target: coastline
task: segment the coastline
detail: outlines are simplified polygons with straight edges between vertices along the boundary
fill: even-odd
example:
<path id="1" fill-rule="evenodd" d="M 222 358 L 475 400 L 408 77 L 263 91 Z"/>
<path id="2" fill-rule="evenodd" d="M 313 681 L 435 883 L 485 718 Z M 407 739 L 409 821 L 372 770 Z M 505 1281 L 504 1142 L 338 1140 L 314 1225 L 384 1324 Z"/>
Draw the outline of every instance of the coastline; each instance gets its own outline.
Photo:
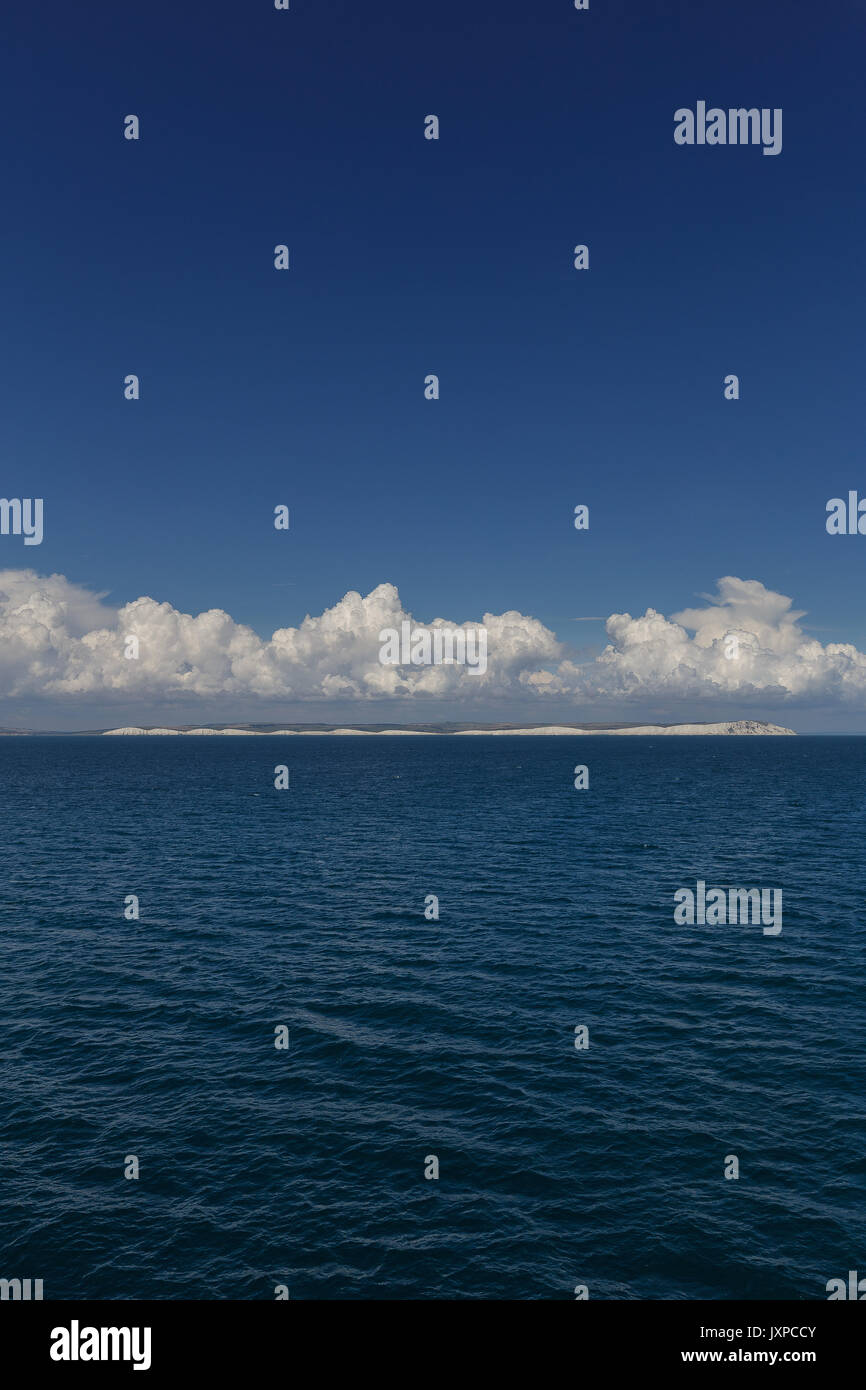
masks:
<path id="1" fill-rule="evenodd" d="M 238 727 L 201 727 L 197 728 L 128 726 L 103 731 L 103 736 L 113 737 L 132 736 L 265 736 L 358 737 L 435 736 L 590 736 L 613 735 L 652 736 L 797 736 L 795 730 L 762 721 L 741 720 L 701 724 L 693 723 L 666 725 L 630 725 L 599 727 L 568 725 L 439 729 L 404 727 L 375 729 L 347 726 L 322 729 L 298 728 L 282 728 L 270 730 Z"/>

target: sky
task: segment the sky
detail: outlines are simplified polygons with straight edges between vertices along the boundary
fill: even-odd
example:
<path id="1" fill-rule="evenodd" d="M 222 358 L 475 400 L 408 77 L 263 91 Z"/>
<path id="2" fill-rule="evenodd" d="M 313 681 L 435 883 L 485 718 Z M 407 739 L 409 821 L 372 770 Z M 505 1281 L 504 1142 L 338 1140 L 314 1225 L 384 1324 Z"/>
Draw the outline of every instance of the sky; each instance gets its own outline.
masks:
<path id="1" fill-rule="evenodd" d="M 865 536 L 827 535 L 827 500 L 866 490 L 864 448 L 864 0 L 731 0 L 726 5 L 600 0 L 577 12 L 571 0 L 293 0 L 287 12 L 267 0 L 46 4 L 5 8 L 0 63 L 4 177 L 0 496 L 44 499 L 43 543 L 0 534 L 0 727 L 77 728 L 140 722 L 679 719 L 768 718 L 802 731 L 866 732 Z M 403 619 L 487 627 L 488 671 L 382 667 L 378 628 Z M 674 111 L 707 106 L 783 109 L 783 150 L 676 145 Z M 736 662 L 720 650 L 729 630 L 742 634 Z M 123 398 L 127 374 L 140 377 L 140 400 Z M 140 658 L 124 658 L 127 633 L 140 635 Z M 589 246 L 589 270 L 574 269 L 575 245 Z M 124 139 L 126 115 L 139 116 L 140 139 Z M 589 506 L 589 529 L 574 529 L 575 505 Z M 275 506 L 290 508 L 289 530 L 274 529 Z M 740 399 L 724 399 L 725 377 L 739 376 Z M 429 373 L 440 377 L 439 400 L 424 399 Z M 424 139 L 427 115 L 439 116 L 439 140 Z M 278 244 L 289 246 L 290 269 L 274 269 Z"/>

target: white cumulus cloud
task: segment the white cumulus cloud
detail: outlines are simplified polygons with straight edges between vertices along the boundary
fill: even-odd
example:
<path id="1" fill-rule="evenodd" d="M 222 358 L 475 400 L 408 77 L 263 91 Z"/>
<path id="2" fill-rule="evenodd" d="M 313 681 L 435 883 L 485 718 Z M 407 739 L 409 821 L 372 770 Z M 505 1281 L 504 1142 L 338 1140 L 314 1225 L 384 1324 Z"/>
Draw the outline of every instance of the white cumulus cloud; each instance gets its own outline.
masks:
<path id="1" fill-rule="evenodd" d="M 728 576 L 719 580 L 717 595 L 708 597 L 706 607 L 684 610 L 668 618 L 651 608 L 635 619 L 629 613 L 612 615 L 605 625 L 610 642 L 590 668 L 562 662 L 557 673 L 562 689 L 620 699 L 650 696 L 693 700 L 735 696 L 740 706 L 750 701 L 821 701 L 862 702 L 866 693 L 866 655 L 849 643 L 822 644 L 804 632 L 799 621 L 805 614 L 793 610 L 791 599 L 766 588 L 761 582 Z"/>
<path id="2" fill-rule="evenodd" d="M 60 575 L 44 577 L 31 570 L 0 570 L 0 696 L 95 697 L 157 699 L 232 697 L 360 701 L 397 697 L 465 699 L 512 694 L 624 703 L 651 698 L 671 702 L 729 699 L 739 707 L 764 701 L 862 703 L 866 694 L 866 655 L 848 643 L 823 645 L 806 634 L 790 599 L 753 580 L 725 577 L 705 604 L 667 617 L 650 607 L 641 617 L 613 613 L 606 622 L 608 645 L 592 662 L 576 662 L 542 622 L 515 611 L 470 620 L 418 623 L 404 610 L 396 587 L 382 583 L 364 597 L 353 591 L 318 616 L 308 616 L 296 627 L 280 628 L 267 640 L 220 609 L 190 615 L 146 596 L 119 607 Z M 379 632 L 408 620 L 416 627 L 487 628 L 487 670 L 479 675 L 460 665 L 398 666 L 381 664 Z M 130 661 L 124 654 L 126 636 L 138 637 L 139 659 Z M 730 637 L 736 637 L 737 658 L 729 660 Z"/>
<path id="3" fill-rule="evenodd" d="M 145 596 L 116 609 L 60 575 L 40 577 L 33 571 L 0 571 L 0 696 L 44 695 L 239 696 L 315 699 L 453 695 L 464 688 L 473 693 L 508 690 L 522 671 L 557 659 L 561 649 L 554 635 L 539 622 L 516 612 L 483 615 L 480 622 L 488 631 L 488 670 L 471 675 L 464 665 L 398 666 L 381 664 L 379 632 L 410 619 L 393 584 L 380 584 L 365 597 L 354 591 L 319 616 L 307 616 L 298 627 L 277 629 L 268 641 L 218 608 L 194 616 Z M 437 619 L 427 624 L 412 623 L 413 628 L 438 626 L 473 628 L 480 624 Z M 125 657 L 125 639 L 138 638 L 138 658 Z"/>

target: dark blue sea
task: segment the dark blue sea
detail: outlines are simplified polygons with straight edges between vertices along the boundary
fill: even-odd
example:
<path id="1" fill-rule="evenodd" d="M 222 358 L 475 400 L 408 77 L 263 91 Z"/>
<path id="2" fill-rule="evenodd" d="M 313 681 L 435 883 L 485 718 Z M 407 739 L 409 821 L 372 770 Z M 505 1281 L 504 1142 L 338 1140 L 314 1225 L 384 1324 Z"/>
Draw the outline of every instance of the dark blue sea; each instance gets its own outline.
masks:
<path id="1" fill-rule="evenodd" d="M 0 1277 L 43 1278 L 45 1298 L 273 1299 L 280 1284 L 296 1299 L 572 1299 L 583 1284 L 592 1299 L 826 1299 L 826 1281 L 866 1267 L 866 1012 L 864 1008 L 866 739 L 801 737 L 391 737 L 196 738 L 10 737 L 0 739 L 0 939 Z M 783 890 L 783 932 L 773 938 L 756 925 L 677 927 L 673 894 L 697 882 Z M 589 766 L 589 789 L 574 790 L 574 765 Z M 274 789 L 275 765 L 289 766 L 290 788 Z M 439 921 L 424 918 L 427 894 L 439 896 Z M 139 897 L 140 920 L 124 918 L 124 900 Z M 274 1048 L 278 1026 L 289 1027 L 289 1050 Z M 589 1048 L 574 1048 L 577 1026 L 588 1027 Z M 139 1160 L 138 1179 L 123 1176 L 130 1154 Z M 429 1157 L 439 1158 L 439 1179 L 424 1177 Z M 729 1155 L 738 1158 L 739 1178 L 725 1179 Z"/>

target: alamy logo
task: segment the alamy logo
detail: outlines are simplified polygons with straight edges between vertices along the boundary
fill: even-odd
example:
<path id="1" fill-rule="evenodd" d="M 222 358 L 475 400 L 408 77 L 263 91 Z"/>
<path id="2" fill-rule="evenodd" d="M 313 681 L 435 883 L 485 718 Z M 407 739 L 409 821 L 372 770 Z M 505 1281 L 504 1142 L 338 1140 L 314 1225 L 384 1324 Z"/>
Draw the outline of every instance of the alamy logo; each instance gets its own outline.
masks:
<path id="1" fill-rule="evenodd" d="M 51 1359 L 58 1361 L 132 1361 L 134 1371 L 150 1369 L 151 1364 L 151 1327 L 80 1327 L 78 1320 L 73 1319 L 69 1327 L 57 1326 L 50 1331 L 52 1340 L 49 1352 Z"/>
<path id="2" fill-rule="evenodd" d="M 705 881 L 697 881 L 696 891 L 686 888 L 677 889 L 674 895 L 675 904 L 674 921 L 679 925 L 747 925 L 750 919 L 753 924 L 763 924 L 763 935 L 776 936 L 782 932 L 782 889 L 711 888 L 708 892 Z"/>
<path id="3" fill-rule="evenodd" d="M 0 498 L 0 535 L 24 535 L 24 545 L 40 545 L 43 539 L 43 499 Z"/>
<path id="4" fill-rule="evenodd" d="M 689 108 L 679 108 L 674 115 L 675 124 L 674 139 L 678 145 L 755 145 L 762 144 L 764 155 L 778 155 L 782 149 L 782 109 L 756 108 L 707 109 L 706 101 L 698 101 L 694 112 Z"/>
<path id="5" fill-rule="evenodd" d="M 857 490 L 849 490 L 847 502 L 841 498 L 831 498 L 826 504 L 827 517 L 826 522 L 826 529 L 829 535 L 866 535 L 866 499 L 859 500 Z"/>
<path id="6" fill-rule="evenodd" d="M 0 1300 L 26 1301 L 31 1300 L 43 1300 L 43 1279 L 10 1279 L 0 1278 Z"/>
<path id="7" fill-rule="evenodd" d="M 844 1278 L 834 1278 L 829 1280 L 825 1286 L 828 1293 L 828 1301 L 839 1300 L 856 1300 L 861 1301 L 866 1300 L 866 1278 L 858 1279 L 858 1271 L 849 1269 L 847 1287 Z"/>
<path id="8" fill-rule="evenodd" d="M 380 647 L 379 660 L 382 665 L 429 665 L 458 664 L 468 666 L 470 674 L 483 674 L 487 667 L 487 631 L 485 627 L 455 629 L 434 625 L 430 628 L 417 628 L 413 630 L 410 621 L 403 620 L 399 634 L 395 628 L 382 629 L 379 634 Z"/>

